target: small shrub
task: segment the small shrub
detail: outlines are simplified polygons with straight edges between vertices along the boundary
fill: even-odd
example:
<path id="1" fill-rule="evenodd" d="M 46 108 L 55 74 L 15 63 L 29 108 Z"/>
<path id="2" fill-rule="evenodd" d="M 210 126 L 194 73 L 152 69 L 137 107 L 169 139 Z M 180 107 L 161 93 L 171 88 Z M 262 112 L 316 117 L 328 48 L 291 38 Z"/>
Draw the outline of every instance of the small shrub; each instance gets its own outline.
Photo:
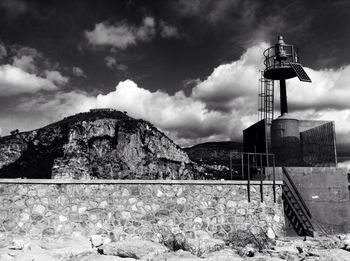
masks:
<path id="1" fill-rule="evenodd" d="M 238 230 L 235 232 L 231 232 L 229 236 L 229 238 L 227 244 L 231 245 L 234 248 L 243 248 L 247 246 L 247 245 L 251 245 L 252 246 L 260 251 L 270 248 L 271 243 L 272 243 L 265 232 L 261 229 L 260 228 L 258 233 L 254 233 L 251 231 Z"/>
<path id="2" fill-rule="evenodd" d="M 158 229 L 157 229 L 159 236 L 159 243 L 160 243 L 164 245 L 172 251 L 183 250 L 188 250 L 188 248 L 187 243 L 185 238 L 181 233 L 175 234 L 170 231 L 170 230 L 163 227 Z"/>

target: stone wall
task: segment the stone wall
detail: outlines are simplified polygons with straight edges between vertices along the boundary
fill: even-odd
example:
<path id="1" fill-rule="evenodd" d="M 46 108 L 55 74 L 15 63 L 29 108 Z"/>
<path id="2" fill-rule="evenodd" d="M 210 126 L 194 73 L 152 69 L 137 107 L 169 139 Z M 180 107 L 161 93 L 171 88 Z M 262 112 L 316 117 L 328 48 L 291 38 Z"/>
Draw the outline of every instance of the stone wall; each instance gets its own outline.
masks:
<path id="1" fill-rule="evenodd" d="M 87 236 L 94 234 L 99 234 L 107 236 L 114 240 L 118 240 L 129 235 L 139 235 L 145 239 L 156 240 L 164 233 L 169 233 L 191 237 L 198 230 L 205 230 L 211 237 L 227 240 L 231 234 L 238 230 L 257 232 L 263 231 L 271 237 L 284 235 L 284 220 L 282 200 L 281 182 L 276 182 L 276 204 L 273 200 L 272 182 L 266 180 L 262 187 L 255 181 L 251 182 L 251 201 L 248 202 L 246 181 L 175 181 L 155 180 L 151 181 L 125 180 L 106 181 L 102 180 L 89 181 L 57 180 L 10 180 L 2 179 L 0 183 L 0 236 L 19 236 L 37 239 L 49 236 L 63 238 L 70 237 L 74 231 L 78 231 Z M 263 202 L 260 201 L 260 192 L 263 187 Z"/>

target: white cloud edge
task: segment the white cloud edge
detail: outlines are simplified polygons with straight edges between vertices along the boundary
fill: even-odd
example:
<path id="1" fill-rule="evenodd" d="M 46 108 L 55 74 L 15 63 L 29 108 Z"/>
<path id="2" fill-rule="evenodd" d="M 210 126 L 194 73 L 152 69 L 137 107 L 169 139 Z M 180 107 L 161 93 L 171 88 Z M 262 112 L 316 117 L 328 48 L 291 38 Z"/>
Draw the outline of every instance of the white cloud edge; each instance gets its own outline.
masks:
<path id="1" fill-rule="evenodd" d="M 53 112 L 59 117 L 83 111 L 87 111 L 91 108 L 111 107 L 123 111 L 128 111 L 129 116 L 145 119 L 153 123 L 181 145 L 187 145 L 205 141 L 226 140 L 232 139 L 237 141 L 242 135 L 242 130 L 257 121 L 257 112 L 256 108 L 259 71 L 262 58 L 261 52 L 266 48 L 266 43 L 261 43 L 250 48 L 236 61 L 216 67 L 206 79 L 198 81 L 191 94 L 187 97 L 183 91 L 179 91 L 172 95 L 159 91 L 152 92 L 141 87 L 131 80 L 120 82 L 112 92 L 95 96 L 82 92 L 58 92 L 49 99 L 33 100 L 21 104 L 22 109 L 28 110 L 32 109 Z M 334 70 L 314 70 L 306 68 L 307 72 L 313 80 L 313 84 L 305 86 L 297 80 L 287 81 L 289 104 L 298 109 L 294 112 L 303 119 L 326 120 L 334 120 L 336 124 L 337 138 L 340 142 L 345 141 L 350 132 L 350 109 L 346 108 L 346 103 L 350 98 L 350 93 L 347 89 L 348 73 L 350 69 L 350 65 Z M 320 107 L 314 107 L 315 103 L 321 103 Z"/>

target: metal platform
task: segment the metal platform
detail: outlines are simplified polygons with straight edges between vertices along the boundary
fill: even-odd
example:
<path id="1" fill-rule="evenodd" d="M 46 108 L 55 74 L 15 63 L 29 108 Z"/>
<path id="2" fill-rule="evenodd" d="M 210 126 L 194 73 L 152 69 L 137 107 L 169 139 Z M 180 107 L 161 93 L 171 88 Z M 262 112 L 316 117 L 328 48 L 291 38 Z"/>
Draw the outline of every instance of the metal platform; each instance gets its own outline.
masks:
<path id="1" fill-rule="evenodd" d="M 292 78 L 296 77 L 297 75 L 293 69 L 290 65 L 282 66 L 275 65 L 277 66 L 272 66 L 268 68 L 264 71 L 264 77 L 268 79 L 275 80 L 289 79 Z"/>

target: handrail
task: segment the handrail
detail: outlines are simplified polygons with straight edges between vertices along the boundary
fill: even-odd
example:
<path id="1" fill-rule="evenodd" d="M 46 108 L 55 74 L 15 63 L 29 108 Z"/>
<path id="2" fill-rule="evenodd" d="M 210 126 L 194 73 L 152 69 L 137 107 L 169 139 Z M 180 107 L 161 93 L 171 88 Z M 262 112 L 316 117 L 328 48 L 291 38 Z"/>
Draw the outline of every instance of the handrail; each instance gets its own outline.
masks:
<path id="1" fill-rule="evenodd" d="M 312 216 L 309 210 L 300 194 L 296 186 L 292 180 L 285 167 L 282 167 L 283 172 L 287 178 L 288 181 L 292 187 L 292 194 L 294 191 L 297 197 L 297 200 L 300 201 L 301 204 L 309 218 L 312 218 Z"/>

